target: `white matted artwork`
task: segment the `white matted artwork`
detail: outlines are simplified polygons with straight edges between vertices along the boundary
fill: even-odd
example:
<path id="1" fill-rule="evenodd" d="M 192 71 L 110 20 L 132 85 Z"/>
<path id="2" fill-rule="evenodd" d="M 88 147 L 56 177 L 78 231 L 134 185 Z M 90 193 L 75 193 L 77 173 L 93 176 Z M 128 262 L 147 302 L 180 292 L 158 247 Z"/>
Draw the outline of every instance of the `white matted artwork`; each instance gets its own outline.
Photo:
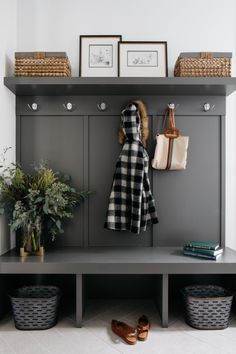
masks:
<path id="1" fill-rule="evenodd" d="M 119 42 L 119 77 L 164 77 L 168 76 L 167 63 L 167 42 Z"/>
<path id="2" fill-rule="evenodd" d="M 80 36 L 80 76 L 85 77 L 114 77 L 118 76 L 118 42 L 121 41 L 121 35 L 95 36 L 89 36 Z"/>

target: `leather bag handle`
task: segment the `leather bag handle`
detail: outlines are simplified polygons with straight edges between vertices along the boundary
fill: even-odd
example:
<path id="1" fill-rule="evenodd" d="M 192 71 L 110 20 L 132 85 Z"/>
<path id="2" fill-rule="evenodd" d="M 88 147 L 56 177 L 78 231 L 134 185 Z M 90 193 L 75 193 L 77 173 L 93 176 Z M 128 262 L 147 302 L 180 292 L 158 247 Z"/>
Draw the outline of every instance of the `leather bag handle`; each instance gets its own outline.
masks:
<path id="1" fill-rule="evenodd" d="M 163 124 L 164 134 L 167 138 L 171 138 L 173 139 L 178 138 L 180 133 L 179 131 L 180 130 L 176 128 L 175 124 L 175 120 L 174 109 L 170 108 L 167 108 L 165 112 L 164 118 L 163 120 Z M 166 128 L 165 127 L 166 122 L 167 118 L 168 115 L 168 124 Z"/>

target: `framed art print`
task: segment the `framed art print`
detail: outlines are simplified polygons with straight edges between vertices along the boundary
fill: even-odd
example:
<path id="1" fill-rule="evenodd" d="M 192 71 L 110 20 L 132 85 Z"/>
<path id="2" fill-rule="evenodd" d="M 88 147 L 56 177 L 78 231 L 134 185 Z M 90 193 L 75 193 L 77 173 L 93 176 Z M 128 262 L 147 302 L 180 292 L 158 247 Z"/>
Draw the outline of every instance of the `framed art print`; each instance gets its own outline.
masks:
<path id="1" fill-rule="evenodd" d="M 122 35 L 84 35 L 80 37 L 80 52 L 79 75 L 82 77 L 114 77 L 118 76 L 118 42 L 122 40 Z"/>
<path id="2" fill-rule="evenodd" d="M 168 77 L 167 56 L 167 42 L 119 42 L 118 46 L 119 58 L 119 77 Z"/>

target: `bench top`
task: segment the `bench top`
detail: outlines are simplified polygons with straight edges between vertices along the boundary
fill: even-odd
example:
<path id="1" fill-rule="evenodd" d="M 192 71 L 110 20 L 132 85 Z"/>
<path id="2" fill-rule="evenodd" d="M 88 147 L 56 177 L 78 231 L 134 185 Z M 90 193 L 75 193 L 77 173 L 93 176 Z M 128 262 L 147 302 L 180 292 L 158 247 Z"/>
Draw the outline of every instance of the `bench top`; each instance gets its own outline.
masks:
<path id="1" fill-rule="evenodd" d="M 64 248 L 47 251 L 43 257 L 37 256 L 19 257 L 14 250 L 7 253 L 0 257 L 0 273 L 3 274 L 236 274 L 236 251 L 226 248 L 222 256 L 216 261 L 207 260 L 196 258 L 183 256 L 181 247 L 92 247 L 88 248 L 72 247 L 64 247 Z"/>

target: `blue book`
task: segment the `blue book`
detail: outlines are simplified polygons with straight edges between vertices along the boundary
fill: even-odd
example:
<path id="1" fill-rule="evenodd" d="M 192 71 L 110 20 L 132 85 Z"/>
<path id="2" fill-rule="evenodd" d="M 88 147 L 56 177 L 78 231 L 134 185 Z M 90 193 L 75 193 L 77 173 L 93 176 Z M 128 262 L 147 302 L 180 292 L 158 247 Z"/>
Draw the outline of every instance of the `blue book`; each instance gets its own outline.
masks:
<path id="1" fill-rule="evenodd" d="M 204 249 L 215 250 L 219 248 L 219 244 L 216 242 L 212 242 L 196 241 L 188 241 L 185 246 L 189 247 L 200 248 Z"/>
<path id="2" fill-rule="evenodd" d="M 211 260 L 217 260 L 221 255 L 221 254 L 214 256 L 205 254 L 201 254 L 196 252 L 186 251 L 184 249 L 183 253 L 184 255 L 189 256 L 190 256 L 198 258 L 206 259 Z"/>
<path id="3" fill-rule="evenodd" d="M 195 252 L 196 253 L 209 255 L 216 256 L 223 253 L 223 249 L 224 248 L 220 247 L 215 250 L 203 248 L 198 248 L 186 246 L 184 248 L 185 251 Z"/>

